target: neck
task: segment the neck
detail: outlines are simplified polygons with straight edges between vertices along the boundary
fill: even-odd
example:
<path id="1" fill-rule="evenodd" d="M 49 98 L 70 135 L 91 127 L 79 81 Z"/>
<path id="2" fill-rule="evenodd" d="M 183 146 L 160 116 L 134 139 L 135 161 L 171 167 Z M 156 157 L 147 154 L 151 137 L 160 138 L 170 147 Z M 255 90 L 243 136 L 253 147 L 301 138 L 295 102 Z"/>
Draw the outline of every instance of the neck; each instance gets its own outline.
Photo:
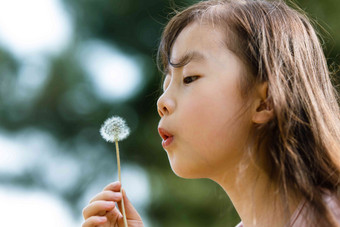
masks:
<path id="1" fill-rule="evenodd" d="M 258 226 L 265 227 L 273 226 L 284 227 L 289 221 L 290 216 L 298 206 L 299 202 L 299 198 L 289 198 L 283 203 L 282 198 L 276 186 L 272 185 L 268 175 L 262 170 L 254 165 L 250 164 L 244 171 L 240 172 L 238 168 L 230 168 L 221 175 L 211 178 L 223 188 L 230 198 L 242 221 L 245 227 L 253 227 Z M 284 209 L 288 204 L 288 211 Z"/>

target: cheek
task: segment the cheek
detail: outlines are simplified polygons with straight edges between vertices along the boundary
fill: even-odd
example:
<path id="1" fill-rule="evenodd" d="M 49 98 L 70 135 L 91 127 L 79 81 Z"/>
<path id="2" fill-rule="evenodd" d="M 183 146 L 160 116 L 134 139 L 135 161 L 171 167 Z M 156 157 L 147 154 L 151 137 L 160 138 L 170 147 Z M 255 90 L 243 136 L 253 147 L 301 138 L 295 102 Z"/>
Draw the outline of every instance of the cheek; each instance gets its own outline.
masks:
<path id="1" fill-rule="evenodd" d="M 185 119 L 183 119 L 181 124 L 182 130 L 186 135 L 188 139 L 190 138 L 195 144 L 201 146 L 205 146 L 206 142 L 205 140 L 211 137 L 216 135 L 217 131 L 220 127 L 220 125 L 223 125 L 226 118 L 227 113 L 224 112 L 225 110 L 215 101 L 211 98 L 206 96 L 196 96 L 195 100 L 193 100 L 189 103 L 185 104 L 183 111 L 183 115 Z M 224 113 L 221 113 L 222 110 Z"/>
<path id="2" fill-rule="evenodd" d="M 181 126 L 183 131 L 188 141 L 186 141 L 194 146 L 200 147 L 204 150 L 215 148 L 220 149 L 230 146 L 234 147 L 242 138 L 247 132 L 247 122 L 246 116 L 240 116 L 242 105 L 241 100 L 234 94 L 237 92 L 229 88 L 229 90 L 219 90 L 217 89 L 213 92 L 199 93 L 201 94 L 194 97 L 196 98 L 183 106 L 183 116 L 186 118 L 180 121 L 184 123 Z"/>
<path id="3" fill-rule="evenodd" d="M 200 125 L 204 125 L 211 126 L 207 128 L 217 127 L 224 124 L 228 122 L 236 116 L 241 106 L 240 101 L 235 94 L 230 88 L 229 91 L 225 91 L 225 90 L 213 92 L 208 92 L 204 93 L 199 96 L 196 96 L 195 100 L 187 104 L 186 111 L 191 113 L 188 117 L 192 120 L 196 122 Z"/>

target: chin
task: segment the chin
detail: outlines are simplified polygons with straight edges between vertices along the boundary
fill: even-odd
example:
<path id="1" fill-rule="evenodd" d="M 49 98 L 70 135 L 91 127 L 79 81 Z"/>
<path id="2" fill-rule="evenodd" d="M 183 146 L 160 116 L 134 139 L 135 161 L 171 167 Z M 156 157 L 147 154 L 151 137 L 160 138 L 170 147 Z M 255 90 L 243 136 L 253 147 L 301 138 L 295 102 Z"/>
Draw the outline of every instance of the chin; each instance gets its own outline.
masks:
<path id="1" fill-rule="evenodd" d="M 171 168 L 174 173 L 179 177 L 186 179 L 196 179 L 203 178 L 205 177 L 201 175 L 203 174 L 193 168 L 189 168 L 189 166 L 187 165 L 176 165 L 170 162 Z"/>

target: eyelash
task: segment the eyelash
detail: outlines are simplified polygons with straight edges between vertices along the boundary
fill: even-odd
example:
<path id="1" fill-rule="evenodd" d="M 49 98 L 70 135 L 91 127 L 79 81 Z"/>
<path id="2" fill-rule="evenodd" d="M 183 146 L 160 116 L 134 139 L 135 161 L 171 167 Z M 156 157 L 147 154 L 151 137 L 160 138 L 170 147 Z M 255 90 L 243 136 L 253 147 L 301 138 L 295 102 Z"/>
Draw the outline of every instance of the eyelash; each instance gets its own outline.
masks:
<path id="1" fill-rule="evenodd" d="M 198 79 L 200 77 L 198 76 L 187 76 L 189 77 L 185 77 L 183 80 L 184 84 L 188 84 Z M 188 81 L 187 82 L 188 78 L 192 78 L 190 79 L 195 78 L 193 80 L 189 82 Z M 167 86 L 163 85 L 163 91 L 167 90 L 166 89 L 165 87 Z"/>
<path id="2" fill-rule="evenodd" d="M 187 78 L 186 76 L 183 80 L 184 84 L 188 84 L 198 79 L 200 77 L 198 76 L 188 76 Z M 187 82 L 188 78 L 192 78 L 190 79 L 195 78 L 189 82 L 188 81 Z"/>

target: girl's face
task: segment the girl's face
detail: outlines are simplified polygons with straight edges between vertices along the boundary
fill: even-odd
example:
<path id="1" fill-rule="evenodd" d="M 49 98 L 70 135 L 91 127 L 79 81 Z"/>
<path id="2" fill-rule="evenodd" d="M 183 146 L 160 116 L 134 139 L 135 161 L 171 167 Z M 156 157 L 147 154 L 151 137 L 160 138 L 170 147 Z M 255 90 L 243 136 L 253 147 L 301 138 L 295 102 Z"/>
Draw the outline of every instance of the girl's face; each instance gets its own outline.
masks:
<path id="1" fill-rule="evenodd" d="M 184 28 L 177 38 L 173 46 L 171 54 L 171 62 L 177 64 L 184 55 L 192 55 L 191 61 L 183 67 L 177 68 L 170 67 L 163 86 L 164 92 L 157 102 L 158 111 L 161 118 L 159 123 L 160 133 L 163 138 L 163 147 L 167 152 L 172 169 L 177 175 L 187 178 L 212 178 L 234 168 L 240 159 L 243 151 L 242 147 L 245 143 L 252 123 L 248 112 L 240 113 L 245 102 L 241 97 L 238 84 L 241 76 L 246 72 L 245 67 L 238 57 L 231 52 L 223 45 L 224 35 L 219 29 L 197 23 L 193 23 Z M 171 144 L 164 144 L 164 140 L 166 136 L 162 135 L 162 129 L 173 136 Z"/>

